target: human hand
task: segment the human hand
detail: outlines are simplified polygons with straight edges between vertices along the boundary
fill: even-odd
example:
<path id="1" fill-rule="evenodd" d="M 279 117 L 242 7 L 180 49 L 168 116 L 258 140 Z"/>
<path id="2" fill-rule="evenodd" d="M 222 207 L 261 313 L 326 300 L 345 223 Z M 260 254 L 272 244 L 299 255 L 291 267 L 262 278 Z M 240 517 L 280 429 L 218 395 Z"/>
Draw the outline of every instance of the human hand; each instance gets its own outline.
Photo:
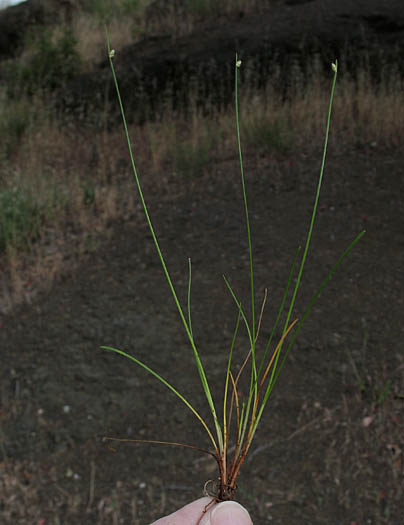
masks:
<path id="1" fill-rule="evenodd" d="M 233 501 L 228 501 L 215 504 L 211 504 L 213 498 L 204 497 L 191 503 L 171 514 L 158 520 L 150 525 L 252 525 L 252 521 L 246 509 L 239 504 Z"/>

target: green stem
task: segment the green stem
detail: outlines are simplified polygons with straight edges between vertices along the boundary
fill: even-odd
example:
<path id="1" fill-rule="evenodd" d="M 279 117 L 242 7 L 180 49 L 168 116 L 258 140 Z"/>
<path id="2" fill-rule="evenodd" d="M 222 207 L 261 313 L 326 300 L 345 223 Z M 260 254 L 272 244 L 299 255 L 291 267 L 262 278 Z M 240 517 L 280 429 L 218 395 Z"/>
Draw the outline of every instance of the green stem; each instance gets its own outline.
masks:
<path id="1" fill-rule="evenodd" d="M 148 226 L 150 231 L 166 278 L 172 295 L 193 351 L 198 371 L 214 422 L 218 439 L 220 451 L 223 447 L 223 443 L 222 432 L 205 372 L 194 341 L 191 330 L 186 320 L 169 273 L 152 224 L 143 194 L 136 168 L 127 124 L 119 87 L 112 59 L 114 55 L 111 51 L 109 38 L 106 30 L 107 47 L 109 60 L 114 82 L 123 123 L 133 173 L 141 202 Z"/>
<path id="2" fill-rule="evenodd" d="M 238 60 L 238 56 L 236 53 L 235 70 L 235 103 L 236 125 L 237 140 L 241 178 L 244 207 L 247 232 L 249 257 L 250 273 L 251 306 L 251 323 L 252 345 L 252 366 L 251 385 L 255 385 L 255 397 L 256 395 L 256 387 L 257 375 L 255 353 L 255 335 L 256 331 L 255 322 L 255 300 L 254 285 L 253 262 L 253 256 L 251 234 L 247 199 L 241 146 L 239 119 L 238 96 L 238 70 L 242 62 Z"/>

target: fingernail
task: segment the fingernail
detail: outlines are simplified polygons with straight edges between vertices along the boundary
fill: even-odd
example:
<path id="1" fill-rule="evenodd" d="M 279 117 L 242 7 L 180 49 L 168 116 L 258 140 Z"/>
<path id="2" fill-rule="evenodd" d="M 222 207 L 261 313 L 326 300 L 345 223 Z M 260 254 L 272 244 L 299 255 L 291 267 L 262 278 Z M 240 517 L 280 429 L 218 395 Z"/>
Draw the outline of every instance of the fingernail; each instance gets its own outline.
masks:
<path id="1" fill-rule="evenodd" d="M 236 502 L 232 501 L 226 501 L 228 502 L 223 502 L 214 507 L 212 511 L 210 521 L 212 525 L 252 525 L 251 519 L 246 509 Z"/>

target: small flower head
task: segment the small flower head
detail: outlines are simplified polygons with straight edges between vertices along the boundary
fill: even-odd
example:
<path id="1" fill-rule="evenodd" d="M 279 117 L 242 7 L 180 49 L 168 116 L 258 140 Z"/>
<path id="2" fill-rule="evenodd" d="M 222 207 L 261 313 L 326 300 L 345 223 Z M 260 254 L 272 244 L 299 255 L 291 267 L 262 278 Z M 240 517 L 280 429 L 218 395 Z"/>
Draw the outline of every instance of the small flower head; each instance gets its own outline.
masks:
<path id="1" fill-rule="evenodd" d="M 336 74 L 338 69 L 337 61 L 334 61 L 336 62 L 331 64 L 332 69 Z"/>
<path id="2" fill-rule="evenodd" d="M 115 51 L 113 48 L 111 51 L 110 49 L 109 56 L 111 59 L 115 56 Z"/>
<path id="3" fill-rule="evenodd" d="M 237 60 L 236 62 L 236 66 L 238 69 L 241 65 L 242 61 L 241 60 Z"/>

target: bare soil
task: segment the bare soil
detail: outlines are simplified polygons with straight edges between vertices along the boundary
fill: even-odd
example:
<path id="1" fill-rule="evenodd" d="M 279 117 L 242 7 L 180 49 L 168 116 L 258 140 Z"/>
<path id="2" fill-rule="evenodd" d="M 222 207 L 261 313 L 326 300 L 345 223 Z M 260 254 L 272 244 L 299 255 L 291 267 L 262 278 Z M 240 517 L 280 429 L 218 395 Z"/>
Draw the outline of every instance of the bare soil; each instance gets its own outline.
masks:
<path id="1" fill-rule="evenodd" d="M 164 375 L 209 418 L 192 356 L 143 219 L 137 208 L 131 220 L 114 226 L 114 234 L 73 274 L 66 273 L 51 291 L 1 319 L 0 342 L 3 365 L 0 370 L 0 514 L 2 523 L 148 523 L 201 495 L 204 482 L 217 476 L 215 461 L 188 450 L 147 445 L 127 445 L 103 442 L 103 436 L 172 440 L 209 447 L 201 426 L 180 402 L 148 374 L 120 356 L 100 350 L 100 345 L 111 344 L 128 351 Z M 295 315 L 300 315 L 322 278 L 357 233 L 365 228 L 367 233 L 322 294 L 298 340 L 277 385 L 239 481 L 238 499 L 249 508 L 255 523 L 299 524 L 399 524 L 403 522 L 404 376 L 403 340 L 404 198 L 403 162 L 399 155 L 369 150 L 329 153 L 318 221 Z M 227 354 L 237 313 L 221 276 L 226 274 L 245 305 L 248 301 L 248 257 L 237 158 L 211 166 L 209 175 L 182 185 L 181 193 L 155 188 L 146 195 L 168 265 L 182 301 L 186 296 L 188 256 L 193 260 L 193 328 L 212 388 L 220 403 Z M 321 158 L 299 157 L 274 161 L 252 154 L 245 159 L 252 226 L 258 303 L 267 287 L 269 297 L 262 329 L 262 341 L 268 336 L 297 245 L 304 242 Z M 249 347 L 244 333 L 236 350 L 239 363 Z"/>

